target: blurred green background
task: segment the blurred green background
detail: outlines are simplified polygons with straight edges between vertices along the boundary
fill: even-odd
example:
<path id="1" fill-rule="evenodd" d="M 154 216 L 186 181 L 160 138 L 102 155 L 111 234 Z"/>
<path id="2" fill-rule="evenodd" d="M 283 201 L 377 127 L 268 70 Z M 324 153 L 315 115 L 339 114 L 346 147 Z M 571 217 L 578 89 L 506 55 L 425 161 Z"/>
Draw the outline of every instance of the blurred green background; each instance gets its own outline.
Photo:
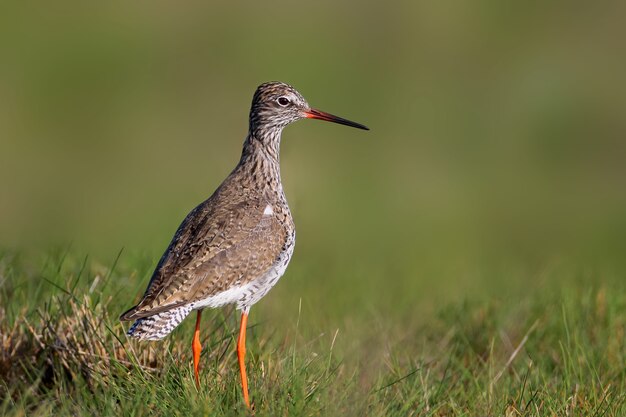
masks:
<path id="1" fill-rule="evenodd" d="M 0 246 L 39 250 L 53 244 L 73 242 L 71 247 L 107 264 L 123 246 L 125 258 L 142 259 L 146 269 L 128 283 L 136 295 L 144 289 L 149 273 L 187 212 L 210 194 L 237 163 L 246 131 L 250 100 L 257 85 L 270 79 L 288 82 L 299 90 L 312 106 L 369 125 L 370 132 L 305 120 L 287 128 L 283 136 L 281 173 L 298 230 L 298 245 L 289 271 L 261 308 L 274 317 L 285 311 L 296 312 L 301 297 L 304 309 L 339 312 L 334 321 L 357 309 L 400 316 L 411 315 L 437 304 L 469 296 L 513 297 L 521 291 L 548 289 L 559 276 L 591 283 L 609 279 L 622 279 L 626 264 L 626 31 L 624 2 L 504 2 L 338 1 L 286 2 L 54 2 L 40 6 L 22 1 L 0 4 Z"/>

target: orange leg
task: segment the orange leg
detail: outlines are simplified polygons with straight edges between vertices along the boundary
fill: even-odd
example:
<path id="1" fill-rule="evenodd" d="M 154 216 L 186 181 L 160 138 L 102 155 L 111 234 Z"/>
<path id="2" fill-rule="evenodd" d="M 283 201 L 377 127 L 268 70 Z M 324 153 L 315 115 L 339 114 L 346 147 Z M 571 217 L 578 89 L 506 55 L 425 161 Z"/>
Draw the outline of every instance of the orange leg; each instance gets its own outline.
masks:
<path id="1" fill-rule="evenodd" d="M 241 378 L 241 382 L 244 400 L 248 408 L 250 408 L 249 396 L 248 391 L 248 385 L 246 372 L 245 365 L 245 357 L 246 349 L 245 351 L 246 330 L 248 314 L 242 311 L 240 330 L 237 345 L 237 352 L 240 371 Z"/>
<path id="2" fill-rule="evenodd" d="M 199 376 L 199 361 L 202 347 L 201 347 L 199 334 L 200 330 L 200 326 L 201 316 L 202 310 L 197 310 L 197 316 L 196 325 L 193 339 L 192 343 L 193 361 L 194 373 L 196 385 L 197 388 L 200 389 Z"/>

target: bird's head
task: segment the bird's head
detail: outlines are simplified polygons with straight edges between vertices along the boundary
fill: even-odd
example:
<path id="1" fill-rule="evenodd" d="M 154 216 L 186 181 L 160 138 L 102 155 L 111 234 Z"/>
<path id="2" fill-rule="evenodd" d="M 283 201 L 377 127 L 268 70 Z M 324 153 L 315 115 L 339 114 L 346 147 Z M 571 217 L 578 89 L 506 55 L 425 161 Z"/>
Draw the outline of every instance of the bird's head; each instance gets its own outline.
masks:
<path id="1" fill-rule="evenodd" d="M 250 114 L 250 128 L 251 132 L 280 130 L 292 122 L 305 118 L 318 119 L 346 125 L 366 130 L 369 130 L 366 126 L 311 108 L 305 99 L 299 92 L 289 85 L 281 82 L 269 82 L 260 85 L 254 94 Z"/>

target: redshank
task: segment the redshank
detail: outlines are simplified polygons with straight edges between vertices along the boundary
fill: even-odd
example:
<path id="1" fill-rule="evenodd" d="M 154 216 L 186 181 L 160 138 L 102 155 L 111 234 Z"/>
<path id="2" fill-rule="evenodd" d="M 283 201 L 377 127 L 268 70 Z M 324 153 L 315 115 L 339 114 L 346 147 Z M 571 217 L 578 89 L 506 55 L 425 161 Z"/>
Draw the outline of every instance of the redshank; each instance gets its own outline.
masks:
<path id="1" fill-rule="evenodd" d="M 204 308 L 235 304 L 242 314 L 237 346 L 237 351 L 244 403 L 250 408 L 245 362 L 245 344 L 247 321 L 250 308 L 270 290 L 284 273 L 293 253 L 295 242 L 295 228 L 281 182 L 279 159 L 279 152 L 282 129 L 289 124 L 304 118 L 319 119 L 367 130 L 366 126 L 311 108 L 301 94 L 289 85 L 281 82 L 268 82 L 259 86 L 254 94 L 249 119 L 249 132 L 244 142 L 241 158 L 237 166 L 210 197 L 190 212 L 181 224 L 157 266 L 142 298 L 137 305 L 121 315 L 120 320 L 135 320 L 127 335 L 142 340 L 158 340 L 164 338 L 193 310 L 198 311 L 192 345 L 194 377 L 199 389 L 200 329 L 201 313 Z"/>

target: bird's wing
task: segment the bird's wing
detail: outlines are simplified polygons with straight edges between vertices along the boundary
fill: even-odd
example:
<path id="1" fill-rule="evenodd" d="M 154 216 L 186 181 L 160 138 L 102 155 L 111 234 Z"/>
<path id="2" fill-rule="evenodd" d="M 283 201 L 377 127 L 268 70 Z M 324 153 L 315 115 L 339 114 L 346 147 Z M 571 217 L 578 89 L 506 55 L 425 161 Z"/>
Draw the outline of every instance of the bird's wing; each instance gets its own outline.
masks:
<path id="1" fill-rule="evenodd" d="M 220 197 L 215 195 L 191 211 L 182 223 L 156 269 L 142 299 L 138 305 L 121 316 L 121 320 L 132 320 L 148 316 L 217 294 L 234 285 L 241 285 L 261 276 L 271 268 L 281 251 L 286 239 L 284 222 L 279 221 L 276 215 L 263 215 L 268 200 L 247 198 L 227 203 L 222 201 L 211 204 L 211 199 Z"/>

